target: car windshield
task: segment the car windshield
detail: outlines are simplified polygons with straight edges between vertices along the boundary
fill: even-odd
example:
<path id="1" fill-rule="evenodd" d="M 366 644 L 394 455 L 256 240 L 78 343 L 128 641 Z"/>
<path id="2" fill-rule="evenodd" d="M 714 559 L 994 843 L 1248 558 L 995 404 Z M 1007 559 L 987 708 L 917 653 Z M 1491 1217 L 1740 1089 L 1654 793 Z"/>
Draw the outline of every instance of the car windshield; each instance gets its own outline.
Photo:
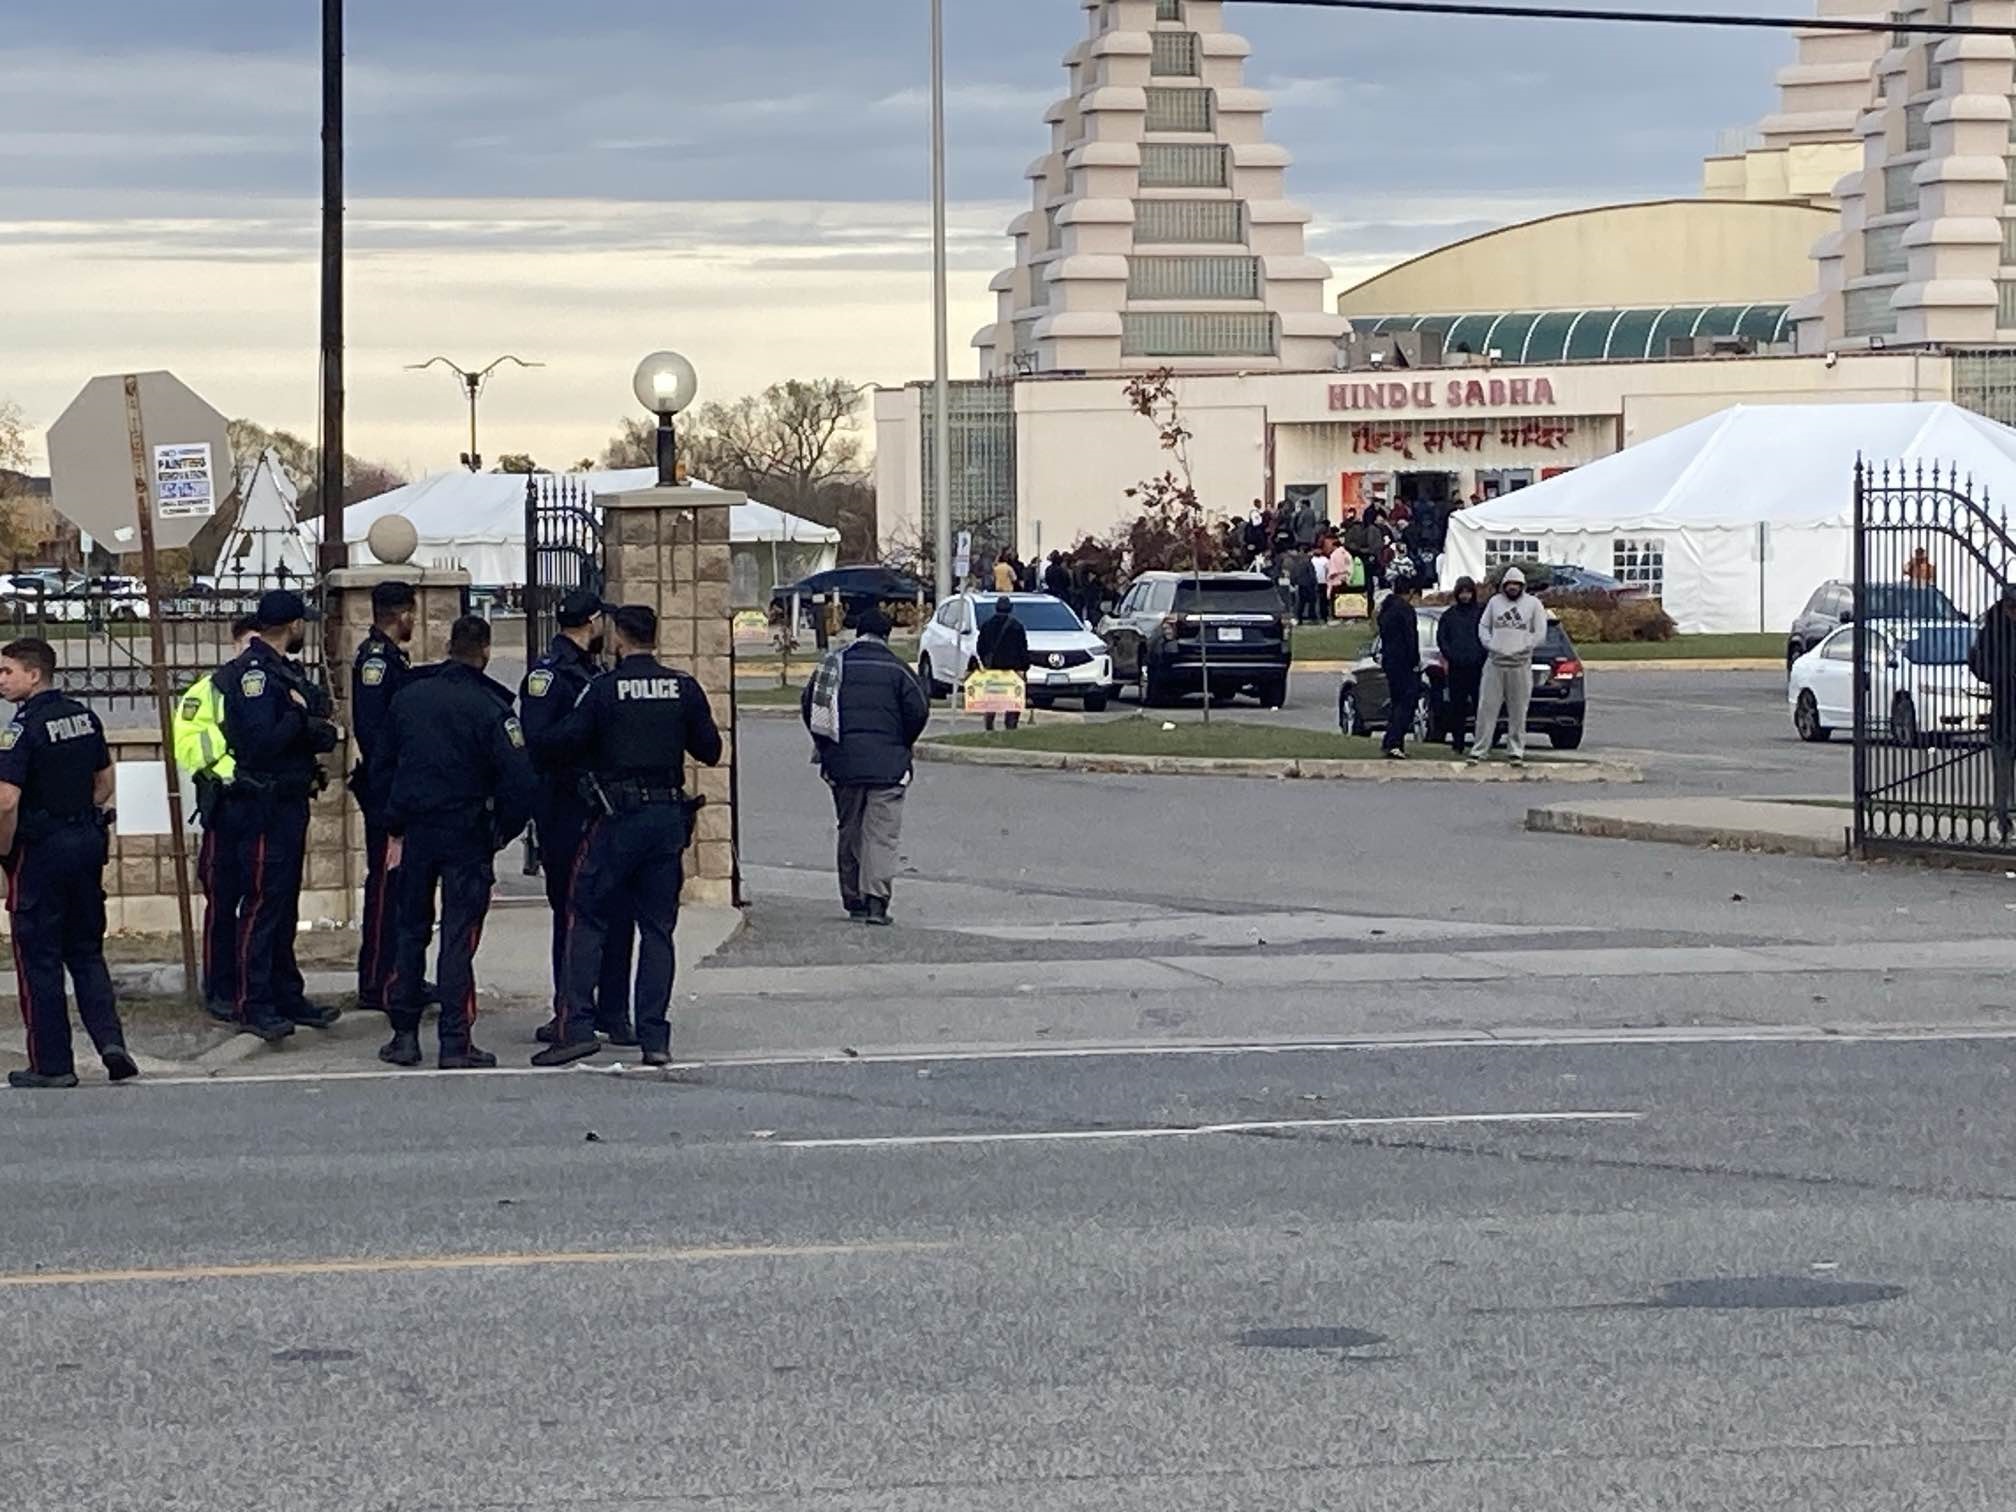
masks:
<path id="1" fill-rule="evenodd" d="M 1962 618 L 1950 600 L 1938 588 L 1909 584 L 1877 584 L 1864 589 L 1865 612 L 1868 618 L 1887 619 L 1957 619 Z"/>
<path id="2" fill-rule="evenodd" d="M 1034 599 L 1014 601 L 1014 614 L 1027 630 L 1039 632 L 1067 632 L 1082 631 L 1084 627 L 1078 616 L 1061 601 Z M 996 613 L 995 600 L 979 600 L 975 604 L 976 626 L 986 624 Z"/>
<path id="3" fill-rule="evenodd" d="M 1186 580 L 1178 583 L 1174 603 L 1175 613 L 1233 614 L 1270 614 L 1279 612 L 1282 607 L 1280 592 L 1274 583 L 1263 579 L 1245 580 L 1207 580 L 1200 584 Z"/>
<path id="4" fill-rule="evenodd" d="M 1920 630 L 1901 644 L 1901 651 L 1904 658 L 1915 664 L 1927 666 L 1965 665 L 1973 640 L 1972 628 L 1964 625 Z"/>

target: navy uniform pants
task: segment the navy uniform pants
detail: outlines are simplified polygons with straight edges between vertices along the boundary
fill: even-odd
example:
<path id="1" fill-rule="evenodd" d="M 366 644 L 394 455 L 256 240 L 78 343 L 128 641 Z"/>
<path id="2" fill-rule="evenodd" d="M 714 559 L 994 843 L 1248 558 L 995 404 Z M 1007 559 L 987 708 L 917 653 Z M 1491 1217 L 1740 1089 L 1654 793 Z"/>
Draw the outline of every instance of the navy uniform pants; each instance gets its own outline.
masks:
<path id="1" fill-rule="evenodd" d="M 21 841 L 7 878 L 13 952 L 31 1070 L 46 1076 L 66 1076 L 75 1072 L 72 1035 L 65 997 L 65 971 L 75 991 L 79 1016 L 100 1054 L 124 1040 L 103 948 L 106 920 L 102 873 L 107 854 L 106 836 L 93 822 L 65 824 L 46 837 Z"/>
<path id="2" fill-rule="evenodd" d="M 643 1050 L 670 1051 L 669 1007 L 676 965 L 673 944 L 683 880 L 684 816 L 678 804 L 662 804 L 595 820 L 589 827 L 575 874 L 563 975 L 562 1042 L 584 1043 L 594 1039 L 597 987 L 604 967 L 606 945 L 626 910 L 636 923 L 638 943 L 634 998 L 635 1028 Z"/>
<path id="3" fill-rule="evenodd" d="M 387 989 L 398 941 L 397 916 L 398 885 L 395 874 L 389 876 L 385 864 L 391 833 L 371 814 L 365 811 L 366 865 L 358 963 L 358 1007 L 367 1010 L 380 1010 L 388 1006 Z"/>
<path id="4" fill-rule="evenodd" d="M 214 809 L 211 818 L 205 821 L 197 858 L 198 876 L 205 900 L 202 942 L 202 986 L 206 1002 L 235 1007 L 237 995 L 236 936 L 242 891 L 231 846 L 220 840 Z"/>
<path id="5" fill-rule="evenodd" d="M 269 1023 L 305 1006 L 304 983 L 295 958 L 295 941 L 309 821 L 308 798 L 283 798 L 268 794 L 244 793 L 227 796 L 218 807 L 218 844 L 226 848 L 223 863 L 234 867 L 240 894 L 234 943 L 237 1015 L 241 1023 Z"/>
<path id="6" fill-rule="evenodd" d="M 563 1015 L 565 964 L 572 892 L 588 828 L 588 815 L 572 805 L 543 811 L 537 820 L 541 868 L 553 926 L 551 947 L 555 1018 Z M 627 905 L 617 901 L 604 936 L 601 967 L 596 985 L 594 1026 L 599 1032 L 626 1035 L 630 1026 L 634 923 Z"/>
<path id="7" fill-rule="evenodd" d="M 386 1006 L 394 1031 L 417 1032 L 422 1016 L 426 951 L 435 927 L 437 892 L 439 897 L 440 941 L 436 977 L 440 1002 L 438 1033 L 443 1055 L 467 1050 L 478 1011 L 474 962 L 491 902 L 494 880 L 494 855 L 486 838 L 472 838 L 466 825 L 447 826 L 410 825 L 403 838 L 401 864 L 389 875 L 397 888 L 396 913 L 398 932 L 393 968 L 386 989 Z"/>

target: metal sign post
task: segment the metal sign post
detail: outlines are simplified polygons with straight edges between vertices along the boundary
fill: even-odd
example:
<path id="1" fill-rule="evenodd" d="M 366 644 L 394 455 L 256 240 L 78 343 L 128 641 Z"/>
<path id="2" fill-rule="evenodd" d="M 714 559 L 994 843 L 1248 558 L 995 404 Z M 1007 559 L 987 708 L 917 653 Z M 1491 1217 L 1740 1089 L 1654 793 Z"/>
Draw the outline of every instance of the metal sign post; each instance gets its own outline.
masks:
<path id="1" fill-rule="evenodd" d="M 154 503 L 148 475 L 148 459 L 137 375 L 128 374 L 122 378 L 136 510 L 142 550 L 151 651 L 153 689 L 159 724 L 184 971 L 184 997 L 194 1002 L 200 990 L 179 774 L 174 753 L 172 691 L 169 684 L 154 523 Z"/>

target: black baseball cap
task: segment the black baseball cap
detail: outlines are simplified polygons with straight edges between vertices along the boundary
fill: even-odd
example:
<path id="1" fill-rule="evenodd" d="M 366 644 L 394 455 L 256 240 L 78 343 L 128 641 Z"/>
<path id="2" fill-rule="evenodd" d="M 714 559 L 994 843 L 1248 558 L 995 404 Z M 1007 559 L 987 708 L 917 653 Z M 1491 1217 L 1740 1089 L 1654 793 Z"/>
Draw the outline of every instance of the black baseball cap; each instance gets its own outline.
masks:
<path id="1" fill-rule="evenodd" d="M 263 594 L 259 600 L 255 616 L 260 629 L 275 629 L 307 619 L 307 607 L 301 595 L 289 590 L 272 590 Z"/>
<path id="2" fill-rule="evenodd" d="M 556 612 L 556 623 L 563 628 L 578 628 L 586 626 L 598 617 L 614 612 L 614 606 L 607 604 L 597 595 L 581 589 L 567 594 L 560 602 Z"/>

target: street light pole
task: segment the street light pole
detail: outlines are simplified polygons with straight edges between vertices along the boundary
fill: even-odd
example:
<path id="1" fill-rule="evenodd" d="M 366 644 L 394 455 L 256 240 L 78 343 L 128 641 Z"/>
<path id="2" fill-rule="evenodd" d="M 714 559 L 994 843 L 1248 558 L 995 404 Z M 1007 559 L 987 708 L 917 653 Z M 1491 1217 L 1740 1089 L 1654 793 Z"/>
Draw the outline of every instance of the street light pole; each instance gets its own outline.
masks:
<path id="1" fill-rule="evenodd" d="M 344 351 L 344 56 L 344 0 L 322 0 L 323 169 L 320 364 L 321 403 L 320 448 L 317 471 L 322 520 L 318 566 L 326 573 L 347 563 L 343 518 L 345 434 Z"/>
<path id="2" fill-rule="evenodd" d="M 943 0 L 931 0 L 932 110 L 933 289 L 934 305 L 934 461 L 933 478 L 936 546 L 935 581 L 937 598 L 948 599 L 953 589 L 953 543 L 951 523 L 950 480 L 949 366 L 946 177 L 946 141 Z"/>
<path id="3" fill-rule="evenodd" d="M 531 362 L 507 353 L 480 370 L 466 370 L 447 357 L 437 355 L 424 363 L 407 365 L 408 371 L 423 371 L 438 365 L 445 366 L 455 374 L 466 393 L 469 407 L 469 450 L 461 456 L 461 463 L 472 473 L 482 472 L 482 457 L 478 448 L 478 402 L 495 370 L 507 362 L 529 369 L 543 367 L 543 363 Z"/>

